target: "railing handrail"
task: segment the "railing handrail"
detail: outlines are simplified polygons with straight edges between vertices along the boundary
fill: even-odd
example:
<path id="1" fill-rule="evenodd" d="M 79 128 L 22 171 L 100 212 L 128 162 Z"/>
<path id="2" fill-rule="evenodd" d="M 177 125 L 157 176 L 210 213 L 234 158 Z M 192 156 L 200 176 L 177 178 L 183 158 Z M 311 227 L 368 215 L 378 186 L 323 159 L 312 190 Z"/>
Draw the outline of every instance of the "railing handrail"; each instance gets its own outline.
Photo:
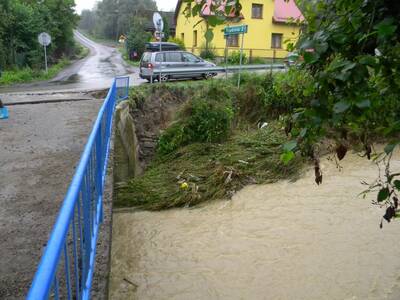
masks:
<path id="1" fill-rule="evenodd" d="M 176 68 L 166 68 L 162 67 L 161 69 L 163 74 L 171 75 L 186 74 L 190 74 L 194 72 L 205 73 L 213 73 L 224 72 L 237 71 L 241 68 L 243 70 L 262 70 L 279 69 L 283 69 L 287 67 L 283 64 L 279 63 L 280 64 L 267 64 L 253 65 L 231 66 L 223 67 L 225 66 L 208 67 Z M 159 69 L 160 69 L 158 65 L 154 65 L 154 73 L 157 74 Z"/>
<path id="2" fill-rule="evenodd" d="M 116 85 L 116 79 L 115 79 L 104 102 L 101 107 L 76 170 L 63 202 L 45 250 L 38 267 L 28 294 L 27 299 L 31 300 L 35 299 L 48 299 L 61 257 L 63 248 L 65 246 L 69 231 L 73 218 L 76 205 L 80 195 L 81 189 L 92 154 L 96 141 L 96 137 L 101 129 L 101 123 L 106 112 L 107 107 L 113 100 L 112 107 L 113 111 L 116 101 Z M 106 150 L 104 154 L 108 154 L 110 140 L 107 140 Z M 91 281 L 92 270 L 88 270 L 89 275 L 87 279 Z M 101 177 L 104 182 L 105 170 L 101 170 L 102 172 Z M 106 168 L 107 162 L 107 157 L 102 167 Z M 97 238 L 97 233 L 94 233 L 94 243 Z M 99 197 L 102 198 L 102 190 Z M 93 245 L 93 239 L 89 242 Z M 102 158 L 95 157 L 101 161 Z"/>

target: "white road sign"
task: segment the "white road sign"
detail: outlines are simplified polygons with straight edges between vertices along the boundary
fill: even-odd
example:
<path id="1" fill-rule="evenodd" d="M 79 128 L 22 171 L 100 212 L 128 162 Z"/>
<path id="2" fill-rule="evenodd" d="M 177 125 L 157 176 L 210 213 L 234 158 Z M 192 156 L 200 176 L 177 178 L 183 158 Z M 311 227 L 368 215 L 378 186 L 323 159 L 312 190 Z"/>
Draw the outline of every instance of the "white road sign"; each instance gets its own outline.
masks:
<path id="1" fill-rule="evenodd" d="M 162 32 L 164 28 L 164 23 L 161 15 L 157 12 L 156 11 L 153 15 L 153 22 L 156 29 L 156 31 Z"/>
<path id="2" fill-rule="evenodd" d="M 50 45 L 51 41 L 51 37 L 48 33 L 44 32 L 43 32 L 39 34 L 38 38 L 38 42 L 43 46 L 48 47 L 46 46 Z"/>

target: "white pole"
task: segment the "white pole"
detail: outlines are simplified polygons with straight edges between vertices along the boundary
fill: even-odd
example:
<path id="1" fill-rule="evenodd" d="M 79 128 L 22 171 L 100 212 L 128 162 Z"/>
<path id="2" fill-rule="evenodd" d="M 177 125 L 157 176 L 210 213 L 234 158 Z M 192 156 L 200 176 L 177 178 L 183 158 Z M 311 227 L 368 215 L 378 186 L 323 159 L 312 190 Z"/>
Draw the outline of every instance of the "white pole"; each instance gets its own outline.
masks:
<path id="1" fill-rule="evenodd" d="M 45 68 L 47 74 L 48 72 L 48 68 L 47 59 L 47 55 L 46 46 L 44 46 L 45 61 Z"/>
<path id="2" fill-rule="evenodd" d="M 225 54 L 225 78 L 227 81 L 228 76 L 227 71 L 227 67 L 228 51 L 228 36 L 229 35 L 225 36 L 226 41 Z"/>
<path id="3" fill-rule="evenodd" d="M 159 82 L 160 83 L 162 83 L 161 77 L 162 75 L 162 64 L 163 56 L 161 52 L 162 52 L 162 33 L 160 30 L 160 46 L 159 48 L 161 57 L 160 66 Z"/>
<path id="4" fill-rule="evenodd" d="M 242 33 L 241 49 L 240 52 L 240 65 L 238 79 L 238 88 L 240 87 L 241 75 L 242 68 L 243 54 L 244 38 L 244 33 Z"/>

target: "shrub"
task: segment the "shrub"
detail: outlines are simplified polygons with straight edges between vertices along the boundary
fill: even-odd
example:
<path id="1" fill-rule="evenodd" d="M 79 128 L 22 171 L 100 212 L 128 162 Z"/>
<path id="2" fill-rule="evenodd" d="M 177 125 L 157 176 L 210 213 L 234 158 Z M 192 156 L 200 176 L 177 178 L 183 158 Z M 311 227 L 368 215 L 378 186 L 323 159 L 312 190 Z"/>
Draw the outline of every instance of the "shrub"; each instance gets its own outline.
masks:
<path id="1" fill-rule="evenodd" d="M 234 114 L 233 106 L 231 100 L 232 96 L 229 94 L 228 90 L 215 84 L 206 87 L 196 95 L 187 103 L 179 114 L 177 121 L 164 131 L 160 138 L 158 145 L 158 152 L 161 154 L 166 154 L 171 152 L 182 146 L 197 142 L 211 142 L 209 143 L 221 142 L 228 138 L 232 125 Z"/>
<path id="2" fill-rule="evenodd" d="M 215 47 L 211 44 L 209 44 L 208 47 L 206 45 L 202 45 L 200 53 L 200 56 L 201 58 L 213 61 L 216 59 L 217 55 Z"/>
<path id="3" fill-rule="evenodd" d="M 235 64 L 240 64 L 240 51 L 232 51 L 234 52 L 230 53 L 227 59 L 228 60 L 228 64 L 232 64 L 237 65 Z M 245 64 L 248 62 L 248 59 L 245 53 L 243 53 L 242 59 L 242 63 Z"/>
<path id="4" fill-rule="evenodd" d="M 128 54 L 134 51 L 138 53 L 138 58 L 140 58 L 145 50 L 145 45 L 151 38 L 151 34 L 150 34 L 143 29 L 144 24 L 146 24 L 146 20 L 142 18 L 135 18 L 133 22 L 132 26 L 128 34 L 127 40 L 127 44 Z"/>
<path id="5" fill-rule="evenodd" d="M 315 90 L 314 81 L 311 75 L 307 71 L 294 68 L 292 68 L 286 73 L 279 73 L 275 75 L 274 82 L 274 91 L 276 95 L 276 100 L 274 104 L 276 108 L 283 111 L 288 112 L 295 108 L 301 107 L 305 107 L 309 106 L 311 100 L 311 96 L 315 94 Z"/>
<path id="6" fill-rule="evenodd" d="M 253 57 L 249 63 L 254 64 L 265 64 L 266 62 L 266 60 L 260 57 Z"/>

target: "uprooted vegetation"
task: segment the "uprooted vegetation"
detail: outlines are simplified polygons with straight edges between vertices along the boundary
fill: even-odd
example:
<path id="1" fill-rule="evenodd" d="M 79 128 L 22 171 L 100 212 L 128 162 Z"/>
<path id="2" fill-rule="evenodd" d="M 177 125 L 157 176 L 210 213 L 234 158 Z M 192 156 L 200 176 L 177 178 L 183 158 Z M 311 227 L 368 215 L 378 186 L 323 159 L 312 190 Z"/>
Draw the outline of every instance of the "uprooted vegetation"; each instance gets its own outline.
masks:
<path id="1" fill-rule="evenodd" d="M 207 82 L 195 82 L 145 86 L 133 89 L 129 102 L 131 114 L 135 115 L 134 119 L 139 127 L 149 127 L 149 120 L 145 121 L 137 114 L 148 100 L 157 102 L 155 98 L 161 102 L 180 103 L 180 107 L 177 113 L 173 113 L 172 122 L 164 122 L 162 127 L 157 120 L 156 128 L 159 132 L 156 142 L 150 152 L 151 161 L 147 154 L 144 173 L 117 186 L 116 207 L 138 207 L 144 209 L 157 210 L 175 207 L 192 206 L 205 201 L 229 197 L 246 185 L 251 184 L 273 182 L 282 179 L 292 179 L 298 176 L 304 162 L 299 156 L 289 164 L 285 164 L 281 157 L 283 153 L 282 144 L 287 140 L 280 115 L 293 109 L 297 102 L 292 100 L 301 89 L 300 87 L 288 88 L 293 82 L 283 75 L 245 75 L 240 90 L 236 89 L 234 78 L 230 81 L 215 80 Z M 139 129 L 139 142 L 142 130 Z"/>

